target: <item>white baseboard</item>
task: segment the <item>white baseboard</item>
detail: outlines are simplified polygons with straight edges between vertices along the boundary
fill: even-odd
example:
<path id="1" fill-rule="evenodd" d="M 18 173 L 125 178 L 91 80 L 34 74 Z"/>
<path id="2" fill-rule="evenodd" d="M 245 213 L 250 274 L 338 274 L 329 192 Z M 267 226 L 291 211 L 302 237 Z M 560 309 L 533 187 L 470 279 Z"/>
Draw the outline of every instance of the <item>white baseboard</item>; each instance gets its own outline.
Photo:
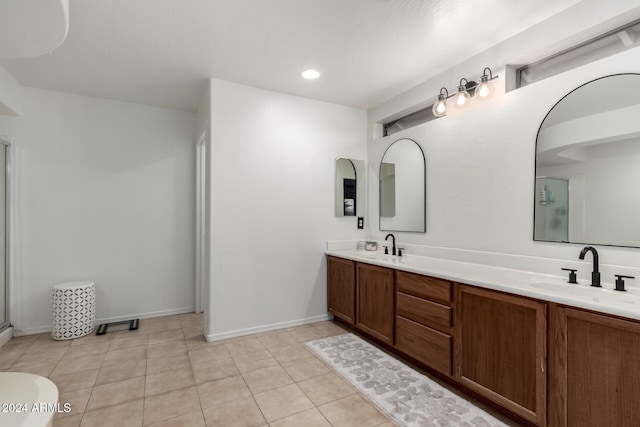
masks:
<path id="1" fill-rule="evenodd" d="M 96 325 L 104 323 L 110 323 L 135 319 L 143 319 L 167 316 L 194 312 L 194 307 L 189 307 L 187 308 L 182 308 L 151 312 L 104 318 L 96 319 Z M 36 334 L 50 332 L 52 328 L 51 325 L 19 329 L 14 326 L 13 336 L 19 336 Z"/>
<path id="2" fill-rule="evenodd" d="M 0 347 L 1 347 L 11 339 L 14 331 L 12 327 L 8 327 L 8 328 L 1 332 L 0 333 Z"/>
<path id="3" fill-rule="evenodd" d="M 272 324 L 225 332 L 213 334 L 205 335 L 205 339 L 209 342 L 217 341 L 232 338 L 264 332 L 286 328 L 297 326 L 324 321 L 332 319 L 332 316 L 328 314 L 317 316 Z"/>

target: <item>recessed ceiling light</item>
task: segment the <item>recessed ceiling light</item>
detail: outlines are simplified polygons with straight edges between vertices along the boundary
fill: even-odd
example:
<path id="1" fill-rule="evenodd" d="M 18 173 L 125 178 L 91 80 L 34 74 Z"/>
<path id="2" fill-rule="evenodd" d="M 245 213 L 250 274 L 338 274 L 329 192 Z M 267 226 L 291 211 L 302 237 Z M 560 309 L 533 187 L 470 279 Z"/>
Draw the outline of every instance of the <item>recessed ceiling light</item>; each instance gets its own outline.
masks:
<path id="1" fill-rule="evenodd" d="M 321 74 L 317 71 L 313 69 L 310 69 L 303 71 L 301 74 L 303 78 L 312 80 L 313 79 L 317 79 L 320 75 Z"/>

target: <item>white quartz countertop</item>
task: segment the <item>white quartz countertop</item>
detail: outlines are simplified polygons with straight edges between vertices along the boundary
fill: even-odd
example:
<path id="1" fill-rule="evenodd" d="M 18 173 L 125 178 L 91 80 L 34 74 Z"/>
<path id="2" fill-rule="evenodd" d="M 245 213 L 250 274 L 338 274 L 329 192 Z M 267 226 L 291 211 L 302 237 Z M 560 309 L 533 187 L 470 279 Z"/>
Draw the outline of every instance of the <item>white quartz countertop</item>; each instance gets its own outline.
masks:
<path id="1" fill-rule="evenodd" d="M 640 293 L 634 289 L 623 292 L 614 290 L 613 284 L 603 283 L 602 288 L 595 288 L 580 280 L 578 284 L 567 283 L 568 276 L 554 276 L 520 270 L 421 256 L 405 255 L 401 257 L 384 254 L 380 252 L 353 250 L 326 250 L 325 254 L 355 261 L 444 279 L 462 283 L 570 306 L 582 308 L 619 316 L 640 320 Z"/>

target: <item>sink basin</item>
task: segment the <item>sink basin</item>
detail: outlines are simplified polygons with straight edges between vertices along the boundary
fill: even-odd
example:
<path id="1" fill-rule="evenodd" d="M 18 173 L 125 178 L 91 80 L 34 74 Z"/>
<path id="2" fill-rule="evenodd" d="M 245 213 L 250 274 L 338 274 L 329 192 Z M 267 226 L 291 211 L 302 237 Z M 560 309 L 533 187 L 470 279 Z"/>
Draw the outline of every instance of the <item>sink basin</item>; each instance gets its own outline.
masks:
<path id="1" fill-rule="evenodd" d="M 541 290 L 550 291 L 570 295 L 574 296 L 579 295 L 586 291 L 588 292 L 589 290 L 585 285 L 573 284 L 561 284 L 542 282 L 535 282 L 530 284 L 530 286 Z"/>
<path id="2" fill-rule="evenodd" d="M 358 251 L 357 256 L 361 258 L 379 261 L 381 261 L 396 262 L 398 257 L 396 256 L 386 254 L 377 252 L 362 251 L 364 252 L 359 252 Z"/>
<path id="3" fill-rule="evenodd" d="M 549 293 L 566 296 L 577 299 L 592 301 L 598 303 L 611 304 L 609 303 L 635 304 L 639 304 L 640 299 L 635 293 L 627 292 L 621 292 L 610 289 L 602 288 L 596 288 L 583 284 L 570 284 L 560 280 L 556 281 L 552 279 L 549 281 L 533 281 L 528 285 L 534 288 Z"/>

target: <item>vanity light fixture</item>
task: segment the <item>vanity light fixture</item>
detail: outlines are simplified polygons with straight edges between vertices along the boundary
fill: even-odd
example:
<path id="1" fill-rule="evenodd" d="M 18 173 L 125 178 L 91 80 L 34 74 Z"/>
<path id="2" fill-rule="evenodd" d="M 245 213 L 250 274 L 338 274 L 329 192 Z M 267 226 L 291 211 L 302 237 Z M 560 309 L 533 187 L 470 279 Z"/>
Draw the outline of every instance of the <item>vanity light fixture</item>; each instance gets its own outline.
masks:
<path id="1" fill-rule="evenodd" d="M 446 101 L 453 96 L 455 108 L 462 109 L 469 105 L 471 98 L 475 97 L 481 100 L 489 99 L 493 94 L 494 90 L 491 81 L 499 77 L 493 76 L 490 67 L 485 67 L 479 83 L 464 78 L 460 79 L 459 85 L 456 92 L 450 96 L 445 86 L 441 88 L 437 100 L 433 105 L 432 111 L 435 117 L 442 117 L 446 115 L 447 106 Z"/>
<path id="2" fill-rule="evenodd" d="M 447 108 L 446 101 L 449 97 L 448 90 L 444 87 L 442 87 L 438 96 L 438 100 L 434 104 L 432 109 L 434 116 L 438 117 L 442 117 L 446 115 L 446 110 Z"/>
<path id="3" fill-rule="evenodd" d="M 302 77 L 309 80 L 317 79 L 320 75 L 320 74 L 317 70 L 311 69 L 310 69 L 303 71 L 301 74 Z"/>

